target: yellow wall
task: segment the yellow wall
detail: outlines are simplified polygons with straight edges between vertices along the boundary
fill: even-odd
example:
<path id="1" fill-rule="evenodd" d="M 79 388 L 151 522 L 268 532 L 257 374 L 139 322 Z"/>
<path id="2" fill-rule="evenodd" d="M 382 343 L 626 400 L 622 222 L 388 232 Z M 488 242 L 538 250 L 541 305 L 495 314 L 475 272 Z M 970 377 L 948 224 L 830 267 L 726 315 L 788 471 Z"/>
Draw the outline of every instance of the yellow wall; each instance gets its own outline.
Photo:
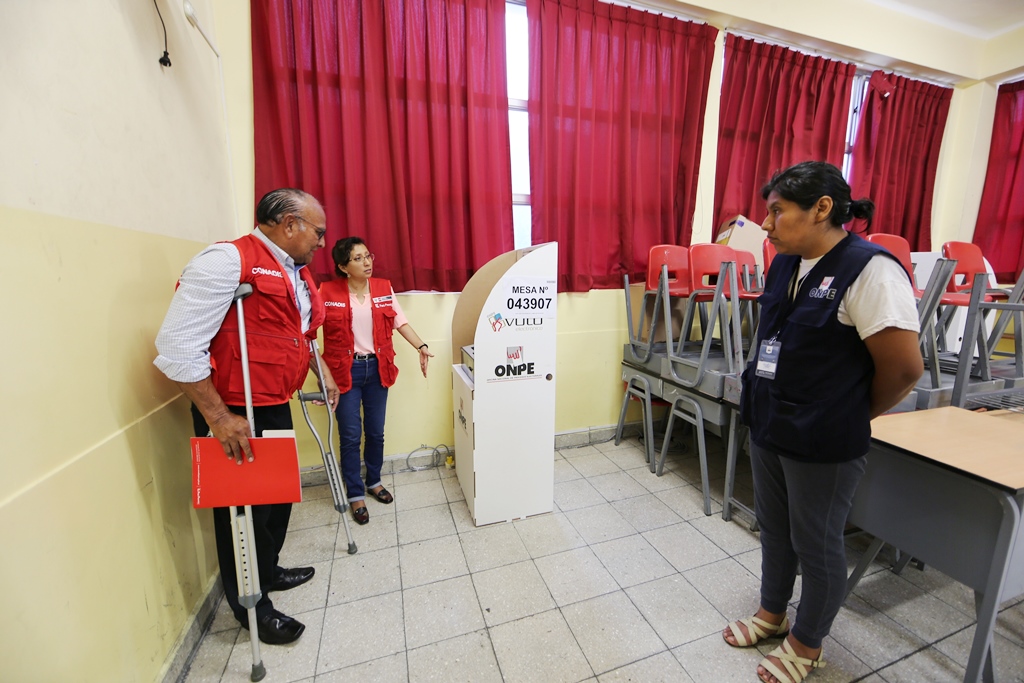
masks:
<path id="1" fill-rule="evenodd" d="M 187 23 L 177 2 L 160 1 L 168 29 L 172 68 L 159 66 L 164 37 L 151 2 L 76 2 L 0 2 L 0 38 L 5 64 L 0 71 L 0 230 L 5 248 L 0 314 L 5 330 L 0 357 L 3 456 L 0 460 L 0 546 L 5 550 L 0 579 L 7 588 L 0 646 L 3 680 L 151 681 L 158 678 L 198 602 L 208 593 L 216 570 L 209 513 L 190 509 L 186 403 L 152 365 L 153 341 L 183 263 L 203 245 L 236 233 L 219 76 L 213 53 Z M 210 11 L 207 1 L 194 2 L 201 15 Z"/>
<path id="2" fill-rule="evenodd" d="M 399 378 L 389 392 L 385 432 L 385 454 L 390 455 L 406 454 L 425 445 L 431 448 L 442 444 L 453 446 L 453 427 L 451 369 L 451 321 L 458 293 L 439 294 L 398 294 L 399 302 L 411 325 L 429 347 L 435 357 L 429 361 L 427 378 L 423 377 L 419 368 L 418 353 L 398 334 L 394 335 Z M 299 442 L 300 462 L 303 467 L 322 465 L 322 455 L 306 424 L 300 405 L 293 400 L 292 410 Z M 309 405 L 308 409 L 321 439 L 326 439 L 328 427 L 326 408 Z M 311 374 L 307 380 L 306 391 L 315 391 L 316 384 Z M 338 456 L 337 428 L 334 424 L 333 453 Z"/>
<path id="3" fill-rule="evenodd" d="M 0 232 L 9 258 L 0 280 L 7 294 L 0 304 L 5 330 L 0 367 L 5 456 L 0 460 L 0 540 L 8 610 L 0 635 L 4 680 L 150 681 L 160 678 L 216 573 L 209 514 L 190 509 L 187 443 L 190 430 L 186 403 L 152 366 L 153 341 L 181 266 L 206 243 L 239 235 L 253 224 L 252 95 L 248 3 L 244 0 L 192 0 L 221 53 L 220 63 L 174 0 L 157 0 L 166 20 L 173 68 L 158 66 L 164 35 L 150 3 L 118 0 L 106 2 L 0 2 L 0 38 L 6 63 L 0 73 Z M 759 0 L 654 1 L 722 26 L 736 28 L 877 67 L 891 67 L 957 85 L 943 151 L 935 211 L 936 241 L 969 237 L 977 210 L 996 83 L 1024 70 L 1024 30 L 986 41 L 959 35 L 860 0 L 764 2 Z M 625 335 L 621 291 L 559 295 L 556 430 L 563 433 L 615 423 L 621 398 L 618 364 Z M 457 294 L 411 294 L 400 297 L 411 322 L 436 355 L 429 378 L 418 376 L 415 353 L 398 338 L 400 377 L 390 396 L 387 453 L 452 442 L 449 328 Z M 722 53 L 721 40 L 713 71 L 694 231 L 696 242 L 709 239 Z M 320 457 L 297 413 L 304 465 L 316 464 Z M 53 634 L 61 634 L 61 656 L 54 656 Z"/>

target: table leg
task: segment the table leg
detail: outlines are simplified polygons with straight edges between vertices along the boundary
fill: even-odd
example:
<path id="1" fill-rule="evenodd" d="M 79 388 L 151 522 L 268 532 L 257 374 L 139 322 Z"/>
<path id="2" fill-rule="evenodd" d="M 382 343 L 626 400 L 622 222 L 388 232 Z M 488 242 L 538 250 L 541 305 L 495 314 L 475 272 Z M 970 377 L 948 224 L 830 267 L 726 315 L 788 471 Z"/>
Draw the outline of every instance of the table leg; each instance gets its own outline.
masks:
<path id="1" fill-rule="evenodd" d="M 860 561 L 848 579 L 846 597 L 848 598 L 861 578 L 884 544 L 884 541 L 880 537 L 875 537 L 866 550 Z"/>
<path id="2" fill-rule="evenodd" d="M 978 620 L 974 639 L 964 679 L 964 683 L 976 683 L 981 680 L 991 683 L 995 681 L 992 645 L 995 624 L 1003 588 L 1009 567 L 1010 554 L 1020 518 L 1020 514 L 1012 499 L 1005 495 L 998 497 L 1003 514 L 1003 520 L 995 536 L 995 547 L 984 590 L 975 590 L 975 599 Z"/>

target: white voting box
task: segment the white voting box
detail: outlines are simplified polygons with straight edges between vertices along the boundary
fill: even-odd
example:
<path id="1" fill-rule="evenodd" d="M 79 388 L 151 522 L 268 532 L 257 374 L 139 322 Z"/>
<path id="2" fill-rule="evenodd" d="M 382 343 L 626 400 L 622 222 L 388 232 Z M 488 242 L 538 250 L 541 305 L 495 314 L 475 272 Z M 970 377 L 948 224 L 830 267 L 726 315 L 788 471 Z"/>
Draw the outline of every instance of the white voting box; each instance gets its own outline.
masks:
<path id="1" fill-rule="evenodd" d="M 474 522 L 478 526 L 552 511 L 553 507 L 553 486 L 557 287 L 557 243 L 549 243 L 504 254 L 487 263 L 467 283 L 454 310 L 452 326 L 453 369 L 453 408 L 456 472 Z M 472 347 L 472 353 L 463 353 L 463 347 Z"/>

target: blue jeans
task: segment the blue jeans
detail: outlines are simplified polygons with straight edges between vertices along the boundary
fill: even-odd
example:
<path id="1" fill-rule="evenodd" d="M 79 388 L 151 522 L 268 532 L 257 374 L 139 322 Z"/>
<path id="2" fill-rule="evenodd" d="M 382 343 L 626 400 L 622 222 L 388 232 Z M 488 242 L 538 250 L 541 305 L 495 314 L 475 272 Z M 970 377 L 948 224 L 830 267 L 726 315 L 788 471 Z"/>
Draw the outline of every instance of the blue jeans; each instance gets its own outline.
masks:
<path id="1" fill-rule="evenodd" d="M 384 430 L 388 389 L 381 384 L 376 357 L 364 360 L 354 360 L 351 368 L 352 386 L 348 391 L 340 394 L 336 412 L 340 438 L 340 463 L 348 500 L 350 502 L 365 500 L 365 488 L 375 488 L 381 484 L 380 474 L 383 462 Z M 366 466 L 365 485 L 360 477 L 360 456 L 359 449 L 364 430 L 365 434 L 363 457 Z M 360 414 L 362 408 L 362 420 Z"/>

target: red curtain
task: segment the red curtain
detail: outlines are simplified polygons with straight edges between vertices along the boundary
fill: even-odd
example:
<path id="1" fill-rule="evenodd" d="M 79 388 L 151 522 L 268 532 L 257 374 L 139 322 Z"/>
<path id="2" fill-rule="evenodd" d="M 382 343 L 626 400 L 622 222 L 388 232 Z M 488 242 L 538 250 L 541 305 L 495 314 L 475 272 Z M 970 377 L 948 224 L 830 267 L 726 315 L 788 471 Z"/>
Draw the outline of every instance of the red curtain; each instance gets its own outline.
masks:
<path id="1" fill-rule="evenodd" d="M 513 247 L 505 42 L 504 2 L 496 0 L 255 0 L 251 1 L 254 74 L 256 197 L 276 187 L 297 186 L 322 199 L 328 218 L 327 246 L 348 235 L 362 236 L 376 256 L 375 275 L 391 279 L 396 290 L 459 291 L 473 272 L 493 257 Z M 318 252 L 313 267 L 321 278 L 334 272 L 329 248 Z"/>
<path id="2" fill-rule="evenodd" d="M 623 272 L 643 278 L 649 247 L 662 243 L 689 245 L 709 77 L 717 29 L 594 0 L 527 0 L 530 51 L 529 122 L 533 243 L 559 241 L 559 288 L 566 292 L 621 286 Z"/>
<path id="3" fill-rule="evenodd" d="M 1024 81 L 1001 85 L 997 97 L 994 123 L 986 178 L 973 240 L 981 249 L 990 262 L 999 282 L 1014 282 L 1024 267 Z"/>
<path id="4" fill-rule="evenodd" d="M 883 232 L 903 236 L 915 251 L 931 251 L 931 215 L 938 160 L 952 93 L 951 89 L 876 70 L 871 76 L 852 152 L 851 186 L 853 198 L 868 197 L 876 203 L 871 232 Z M 855 230 L 864 230 L 863 221 L 854 221 Z"/>
<path id="5" fill-rule="evenodd" d="M 715 190 L 715 237 L 724 221 L 740 214 L 759 222 L 765 215 L 765 205 L 759 191 L 773 174 L 793 164 L 808 160 L 825 160 L 841 168 L 846 146 L 846 135 L 855 65 L 805 54 L 777 45 L 763 43 L 727 34 L 725 64 L 719 121 L 719 138 Z"/>

